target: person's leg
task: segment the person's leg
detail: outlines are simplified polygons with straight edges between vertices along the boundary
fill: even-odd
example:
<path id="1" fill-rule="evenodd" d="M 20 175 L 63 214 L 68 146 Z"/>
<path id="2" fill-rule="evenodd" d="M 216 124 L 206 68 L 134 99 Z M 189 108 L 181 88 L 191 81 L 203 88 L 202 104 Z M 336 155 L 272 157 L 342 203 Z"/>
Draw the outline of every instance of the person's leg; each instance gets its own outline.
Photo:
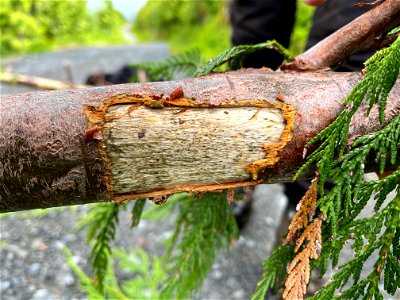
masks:
<path id="1" fill-rule="evenodd" d="M 230 7 L 230 18 L 232 29 L 232 35 L 231 40 L 233 45 L 254 44 L 265 42 L 269 40 L 275 39 L 285 47 L 289 47 L 290 37 L 294 25 L 296 6 L 296 0 L 233 0 Z M 251 67 L 255 68 L 268 67 L 275 70 L 283 61 L 283 57 L 274 50 L 266 49 L 261 51 L 258 51 L 245 57 L 242 62 L 242 67 Z"/>

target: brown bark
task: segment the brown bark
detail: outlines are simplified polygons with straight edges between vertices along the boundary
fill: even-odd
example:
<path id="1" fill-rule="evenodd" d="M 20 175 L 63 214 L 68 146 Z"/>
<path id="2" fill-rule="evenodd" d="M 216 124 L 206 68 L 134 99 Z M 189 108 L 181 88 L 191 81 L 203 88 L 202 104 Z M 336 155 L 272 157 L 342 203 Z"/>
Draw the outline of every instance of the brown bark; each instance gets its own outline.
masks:
<path id="1" fill-rule="evenodd" d="M 1 97 L 0 156 L 1 171 L 0 184 L 0 212 L 102 201 L 114 199 L 120 200 L 142 196 L 155 196 L 171 192 L 195 190 L 200 191 L 235 186 L 235 183 L 199 183 L 195 186 L 158 187 L 144 194 L 133 191 L 122 194 L 115 193 L 109 185 L 110 166 L 103 163 L 104 153 L 98 144 L 103 143 L 107 136 L 102 136 L 103 128 L 89 129 L 100 125 L 105 119 L 101 112 L 122 102 L 133 106 L 131 113 L 135 113 L 134 107 L 139 103 L 152 107 L 168 106 L 195 109 L 199 107 L 209 107 L 213 109 L 228 109 L 232 107 L 280 107 L 282 100 L 296 110 L 294 128 L 290 131 L 291 139 L 287 137 L 283 147 L 275 149 L 274 161 L 263 175 L 265 182 L 290 181 L 295 170 L 303 163 L 302 155 L 305 143 L 330 123 L 338 114 L 342 108 L 340 103 L 360 78 L 359 74 L 322 72 L 310 73 L 287 73 L 258 70 L 243 70 L 180 81 L 121 85 L 96 88 L 48 92 L 39 92 L 5 96 Z M 352 138 L 381 128 L 375 108 L 368 118 L 360 111 L 354 118 L 350 132 Z M 386 111 L 388 122 L 400 111 L 400 85 L 398 81 L 390 94 Z M 170 99 L 168 95 L 182 86 L 184 98 Z M 219 145 L 211 145 L 218 153 Z M 250 173 L 247 182 L 253 184 Z M 90 119 L 84 114 L 84 110 L 88 113 Z M 176 159 L 179 163 L 179 152 Z M 171 176 L 179 176 L 178 172 Z M 118 123 L 118 119 L 112 120 Z"/>
<path id="2" fill-rule="evenodd" d="M 297 73 L 272 72 L 265 70 L 243 70 L 181 81 L 123 85 L 75 90 L 29 93 L 2 97 L 0 109 L 0 212 L 103 201 L 132 199 L 136 197 L 153 196 L 182 191 L 202 191 L 233 187 L 239 185 L 252 185 L 258 182 L 259 169 L 265 168 L 261 177 L 267 182 L 290 181 L 295 171 L 303 162 L 303 150 L 306 143 L 336 118 L 342 108 L 341 101 L 361 78 L 360 74 L 321 72 Z M 109 110 L 122 105 L 130 105 L 127 112 L 135 114 L 135 109 L 140 106 L 156 107 L 169 106 L 182 110 L 204 108 L 229 110 L 240 107 L 277 108 L 285 117 L 286 126 L 279 141 L 268 145 L 259 145 L 265 152 L 266 157 L 252 163 L 245 169 L 249 174 L 248 178 L 239 182 L 198 182 L 194 185 L 160 186 L 148 191 L 129 190 L 122 192 L 114 187 L 113 176 L 118 169 L 107 153 L 108 127 L 114 121 L 118 127 L 119 120 L 108 115 Z M 352 53 L 371 44 L 376 36 L 398 23 L 400 18 L 400 0 L 386 0 L 383 4 L 356 20 L 315 46 L 282 69 L 306 70 L 330 68 Z M 376 107 L 369 116 L 365 118 L 365 109 L 361 109 L 352 119 L 349 142 L 358 136 L 381 129 Z M 400 111 L 400 84 L 398 80 L 389 96 L 386 114 L 388 123 Z M 210 145 L 216 153 L 220 150 L 216 142 Z M 179 153 L 177 153 L 177 163 L 179 166 Z M 171 176 L 180 176 L 178 172 Z"/>
<path id="3" fill-rule="evenodd" d="M 332 34 L 304 53 L 300 55 L 293 61 L 282 66 L 282 70 L 293 70 L 302 71 L 334 68 L 344 61 L 353 54 L 362 49 L 366 49 L 373 48 L 377 42 L 375 41 L 382 34 L 386 32 L 390 29 L 400 24 L 400 0 L 386 0 L 383 3 L 367 12 Z"/>

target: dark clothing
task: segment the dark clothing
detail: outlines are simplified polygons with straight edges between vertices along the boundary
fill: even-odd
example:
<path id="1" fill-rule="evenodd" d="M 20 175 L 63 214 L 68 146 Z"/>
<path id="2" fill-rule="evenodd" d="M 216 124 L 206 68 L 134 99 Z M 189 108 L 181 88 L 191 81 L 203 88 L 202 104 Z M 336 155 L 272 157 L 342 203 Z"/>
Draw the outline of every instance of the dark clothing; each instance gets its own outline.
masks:
<path id="1" fill-rule="evenodd" d="M 275 39 L 285 47 L 289 46 L 291 31 L 292 33 L 295 18 L 296 4 L 296 0 L 235 0 L 231 2 L 230 17 L 233 32 L 231 39 L 233 45 L 250 44 L 255 44 L 265 42 L 265 41 Z M 257 68 L 265 66 L 275 69 L 280 65 L 283 60 L 283 56 L 278 53 L 274 50 L 266 49 L 267 50 L 258 51 L 245 57 L 243 61 L 243 67 L 253 67 Z"/>

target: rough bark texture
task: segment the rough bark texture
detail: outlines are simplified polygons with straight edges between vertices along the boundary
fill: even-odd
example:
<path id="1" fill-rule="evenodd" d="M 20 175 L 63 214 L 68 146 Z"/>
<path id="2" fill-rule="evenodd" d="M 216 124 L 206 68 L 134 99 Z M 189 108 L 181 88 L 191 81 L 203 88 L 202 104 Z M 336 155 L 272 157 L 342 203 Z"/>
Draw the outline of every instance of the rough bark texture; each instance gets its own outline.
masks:
<path id="1" fill-rule="evenodd" d="M 133 105 L 131 116 L 137 113 L 135 106 L 139 103 L 149 107 L 171 106 L 179 110 L 179 106 L 188 107 L 192 110 L 207 108 L 228 111 L 242 107 L 265 107 L 278 108 L 282 106 L 282 101 L 296 110 L 293 128 L 283 144 L 276 148 L 264 149 L 267 153 L 275 151 L 273 161 L 261 176 L 268 182 L 286 181 L 291 180 L 294 170 L 302 164 L 303 148 L 307 141 L 331 122 L 341 110 L 341 101 L 361 78 L 359 74 L 322 72 L 308 73 L 293 73 L 271 72 L 264 70 L 244 70 L 244 71 L 224 73 L 189 80 L 140 84 L 130 84 L 88 89 L 30 93 L 6 96 L 2 96 L 0 112 L 0 211 L 6 211 L 103 201 L 114 199 L 121 200 L 135 198 L 135 190 L 120 194 L 110 186 L 110 164 L 104 156 L 105 152 L 103 147 L 108 138 L 102 131 L 107 129 L 95 125 L 123 121 L 101 114 L 87 117 L 84 112 L 100 110 L 102 106 L 106 113 L 122 103 Z M 375 108 L 368 118 L 362 112 L 356 113 L 350 132 L 352 138 L 381 128 Z M 388 122 L 400 111 L 400 85 L 398 80 L 390 95 L 386 112 Z M 194 186 L 176 186 L 173 191 L 204 190 L 211 183 L 205 182 Z M 180 86 L 183 90 L 183 97 L 172 99 L 168 96 Z M 147 196 L 164 195 L 166 187 L 160 186 Z M 220 143 L 209 144 L 209 153 L 219 153 Z M 254 182 L 249 173 L 247 182 Z M 212 182 L 214 190 L 219 186 Z M 264 129 L 260 128 L 260 134 L 264 134 Z M 132 134 L 138 134 L 136 127 Z M 178 170 L 173 176 L 180 176 Z M 92 119 L 98 115 L 98 120 Z M 165 118 L 160 120 L 169 121 Z"/>
<path id="2" fill-rule="evenodd" d="M 382 4 L 362 15 L 326 38 L 310 49 L 297 57 L 293 62 L 283 65 L 281 69 L 288 70 L 301 70 L 306 71 L 311 70 L 331 68 L 336 67 L 354 53 L 362 49 L 373 48 L 376 43 L 375 39 L 390 29 L 400 24 L 400 0 L 385 0 Z"/>

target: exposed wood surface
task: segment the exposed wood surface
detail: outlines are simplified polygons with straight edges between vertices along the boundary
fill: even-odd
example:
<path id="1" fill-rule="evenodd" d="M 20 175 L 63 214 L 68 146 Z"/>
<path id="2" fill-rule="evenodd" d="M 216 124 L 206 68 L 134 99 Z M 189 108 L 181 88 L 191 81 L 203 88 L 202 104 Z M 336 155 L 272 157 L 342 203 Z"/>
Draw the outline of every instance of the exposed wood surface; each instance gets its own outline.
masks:
<path id="1" fill-rule="evenodd" d="M 98 149 L 98 140 L 94 139 L 85 143 L 84 136 L 88 129 L 88 120 L 83 112 L 86 106 L 96 108 L 113 97 L 128 101 L 137 97 L 167 99 L 172 92 L 181 86 L 185 97 L 198 106 L 209 106 L 213 109 L 226 110 L 223 106 L 247 104 L 256 101 L 272 106 L 280 102 L 276 98 L 280 93 L 282 99 L 296 109 L 296 116 L 292 139 L 279 154 L 279 161 L 261 175 L 267 182 L 290 181 L 294 172 L 303 162 L 303 146 L 317 133 L 329 124 L 342 109 L 341 102 L 351 89 L 361 78 L 360 74 L 323 72 L 305 73 L 294 73 L 272 72 L 260 70 L 244 70 L 179 81 L 121 85 L 75 90 L 30 93 L 2 96 L 0 111 L 0 211 L 5 211 L 85 203 L 99 201 L 109 201 L 112 197 L 107 191 L 104 181 L 105 170 L 103 161 Z M 355 115 L 350 131 L 350 139 L 381 128 L 376 108 L 367 119 L 363 110 Z M 387 122 L 400 112 L 400 85 L 398 81 L 390 94 L 386 111 Z M 178 187 L 177 191 L 201 190 L 198 185 L 188 187 Z M 161 195 L 166 187 L 161 186 L 151 195 Z M 219 142 L 210 145 L 217 154 L 221 146 Z M 153 109 L 153 113 L 163 113 L 163 109 Z M 182 117 L 191 110 L 182 113 Z M 179 174 L 172 174 L 179 179 Z M 133 109 L 131 116 L 136 115 Z"/>
<path id="2" fill-rule="evenodd" d="M 133 192 L 139 193 L 152 191 L 163 187 L 168 189 L 178 186 L 214 184 L 250 180 L 250 175 L 244 169 L 253 162 L 262 158 L 266 155 L 261 149 L 261 145 L 278 142 L 285 126 L 285 122 L 282 114 L 279 109 L 251 107 L 231 108 L 194 108 L 178 113 L 176 108 L 166 108 L 159 110 L 148 108 L 143 106 L 131 113 L 128 112 L 130 105 L 118 105 L 110 107 L 106 117 L 120 117 L 106 124 L 103 133 L 107 155 L 111 163 L 112 183 L 115 192 L 119 194 Z"/>

